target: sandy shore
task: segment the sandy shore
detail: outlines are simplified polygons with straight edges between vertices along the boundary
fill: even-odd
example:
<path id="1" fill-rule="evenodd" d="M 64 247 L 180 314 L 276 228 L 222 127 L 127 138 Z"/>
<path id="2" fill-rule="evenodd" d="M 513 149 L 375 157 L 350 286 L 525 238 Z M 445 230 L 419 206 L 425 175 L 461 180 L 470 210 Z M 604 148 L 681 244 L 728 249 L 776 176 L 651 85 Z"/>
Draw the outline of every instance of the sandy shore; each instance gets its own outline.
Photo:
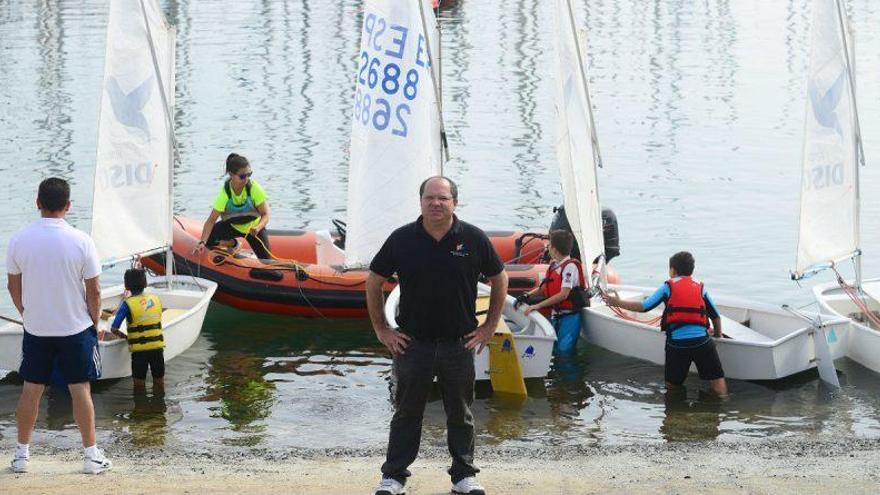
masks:
<path id="1" fill-rule="evenodd" d="M 560 452 L 487 451 L 479 452 L 480 479 L 491 494 L 686 493 L 731 494 L 827 493 L 872 494 L 880 492 L 880 444 L 850 440 L 813 442 L 790 442 L 743 444 L 683 444 L 606 448 L 570 449 Z M 109 452 L 115 463 L 113 471 L 96 476 L 79 475 L 80 457 L 73 452 L 41 453 L 34 451 L 29 473 L 17 475 L 7 471 L 0 476 L 0 492 L 19 494 L 63 493 L 116 494 L 162 493 L 335 494 L 372 493 L 383 457 L 377 453 L 362 455 L 354 453 L 236 453 L 137 451 Z M 412 468 L 413 476 L 407 486 L 410 494 L 447 494 L 450 486 L 445 472 L 448 462 L 442 449 L 425 452 Z"/>

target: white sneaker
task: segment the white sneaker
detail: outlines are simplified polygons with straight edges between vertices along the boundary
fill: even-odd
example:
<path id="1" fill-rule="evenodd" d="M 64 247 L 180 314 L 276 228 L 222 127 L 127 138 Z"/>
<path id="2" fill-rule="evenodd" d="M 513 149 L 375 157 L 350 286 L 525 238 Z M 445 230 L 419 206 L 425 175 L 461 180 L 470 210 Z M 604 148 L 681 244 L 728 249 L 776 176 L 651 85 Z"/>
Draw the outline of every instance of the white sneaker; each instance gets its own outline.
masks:
<path id="1" fill-rule="evenodd" d="M 28 470 L 29 457 L 25 456 L 20 456 L 16 454 L 11 462 L 11 470 L 15 473 L 26 473 Z"/>
<path id="2" fill-rule="evenodd" d="M 383 478 L 380 483 L 376 488 L 375 495 L 401 495 L 405 494 L 405 487 L 400 483 L 394 479 L 390 478 Z"/>
<path id="3" fill-rule="evenodd" d="M 102 451 L 98 450 L 97 456 L 92 457 L 86 456 L 84 457 L 83 466 L 83 472 L 87 474 L 98 474 L 111 469 L 112 465 L 111 461 L 105 457 Z"/>
<path id="4" fill-rule="evenodd" d="M 475 477 L 471 476 L 463 479 L 453 485 L 451 491 L 453 494 L 464 495 L 485 495 L 485 490 L 477 481 Z"/>

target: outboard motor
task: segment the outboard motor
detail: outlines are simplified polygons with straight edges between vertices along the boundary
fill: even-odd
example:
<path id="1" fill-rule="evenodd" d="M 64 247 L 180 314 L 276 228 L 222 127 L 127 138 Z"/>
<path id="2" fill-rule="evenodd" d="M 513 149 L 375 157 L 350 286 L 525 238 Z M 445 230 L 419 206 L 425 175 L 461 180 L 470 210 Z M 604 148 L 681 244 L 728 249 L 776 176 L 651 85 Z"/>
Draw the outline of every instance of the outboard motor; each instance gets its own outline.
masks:
<path id="1" fill-rule="evenodd" d="M 618 225 L 616 216 L 612 210 L 608 208 L 602 208 L 601 214 L 603 227 L 603 233 L 604 247 L 606 258 L 606 262 L 610 262 L 613 258 L 620 255 L 619 234 Z M 565 210 L 564 206 L 560 206 L 554 209 L 554 216 L 550 226 L 550 230 L 565 230 L 572 232 Z M 576 240 L 570 256 L 580 259 L 580 254 L 579 247 Z"/>

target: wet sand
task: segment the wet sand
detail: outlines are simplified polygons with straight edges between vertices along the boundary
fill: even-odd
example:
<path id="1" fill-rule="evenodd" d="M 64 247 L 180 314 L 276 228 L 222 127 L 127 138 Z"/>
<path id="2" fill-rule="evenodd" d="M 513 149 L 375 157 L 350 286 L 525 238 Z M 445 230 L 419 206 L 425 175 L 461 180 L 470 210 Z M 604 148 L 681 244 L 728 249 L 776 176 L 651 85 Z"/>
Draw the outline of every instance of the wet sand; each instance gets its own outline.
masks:
<path id="1" fill-rule="evenodd" d="M 826 439 L 814 442 L 785 442 L 677 444 L 623 447 L 491 451 L 485 448 L 478 451 L 478 464 L 483 470 L 479 477 L 490 494 L 682 493 L 735 494 L 826 493 L 873 494 L 880 492 L 880 477 L 875 467 L 880 464 L 880 442 Z M 81 459 L 76 452 L 43 452 L 35 445 L 29 474 L 16 474 L 7 471 L 0 476 L 0 493 L 39 494 L 81 493 L 100 494 L 169 493 L 328 494 L 373 493 L 382 459 L 381 452 L 327 452 L 297 453 L 240 451 L 233 453 L 214 452 L 108 451 L 115 463 L 114 470 L 94 477 L 80 474 Z M 442 449 L 424 450 L 412 468 L 413 476 L 407 486 L 409 494 L 447 494 L 450 486 L 445 470 L 449 463 Z"/>

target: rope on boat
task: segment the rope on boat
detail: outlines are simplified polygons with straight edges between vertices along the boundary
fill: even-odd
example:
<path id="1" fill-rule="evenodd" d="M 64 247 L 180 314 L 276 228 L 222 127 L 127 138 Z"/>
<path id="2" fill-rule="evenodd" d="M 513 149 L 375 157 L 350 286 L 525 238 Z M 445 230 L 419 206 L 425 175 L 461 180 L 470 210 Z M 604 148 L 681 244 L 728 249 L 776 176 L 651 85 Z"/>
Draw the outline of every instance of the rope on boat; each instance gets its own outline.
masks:
<path id="1" fill-rule="evenodd" d="M 311 279 L 323 284 L 342 287 L 355 287 L 366 282 L 358 282 L 351 284 L 343 284 L 325 281 L 313 276 L 307 271 L 305 266 L 292 259 L 283 259 L 276 256 L 271 252 L 262 240 L 255 236 L 254 237 L 259 241 L 274 260 L 286 263 L 292 266 L 261 264 L 268 269 L 287 271 L 303 272 Z M 211 248 L 211 252 L 221 257 L 219 261 L 215 261 L 213 255 L 209 260 L 212 265 L 217 266 L 228 263 L 243 268 L 253 268 L 253 267 L 237 262 L 235 255 L 239 253 L 241 249 L 241 244 L 236 241 L 236 247 L 231 251 Z M 330 321 L 323 313 L 314 306 L 304 292 L 302 287 L 300 278 L 295 275 L 296 285 L 302 298 L 315 313 L 321 318 Z"/>
<path id="2" fill-rule="evenodd" d="M 856 306 L 876 328 L 880 328 L 880 318 L 873 313 L 859 293 L 859 289 L 847 283 L 834 265 L 830 266 L 837 278 L 838 283 L 842 289 Z"/>
<path id="3" fill-rule="evenodd" d="M 308 266 L 301 263 L 294 259 L 280 258 L 273 253 L 259 237 L 255 236 L 250 236 L 256 238 L 273 260 L 282 263 L 281 265 L 262 263 L 262 268 L 276 270 L 301 272 L 307 275 L 311 279 L 321 284 L 338 287 L 349 288 L 357 287 L 365 284 L 365 280 L 352 283 L 342 283 L 328 281 L 334 279 L 340 279 L 345 280 L 345 277 L 333 275 L 318 277 L 309 272 Z M 215 261 L 213 257 L 209 260 L 215 267 L 225 263 L 244 268 L 254 268 L 237 262 L 235 255 L 239 253 L 241 249 L 241 244 L 237 242 L 236 247 L 231 251 L 219 249 L 212 249 L 212 252 L 220 256 L 220 261 Z"/>
<path id="4" fill-rule="evenodd" d="M 627 313 L 623 309 L 610 305 L 606 306 L 617 316 L 622 319 L 652 326 L 656 326 L 662 321 L 662 316 L 663 315 L 648 319 L 644 319 L 638 318 Z M 597 285 L 598 291 L 603 300 L 607 298 L 609 293 Z"/>

